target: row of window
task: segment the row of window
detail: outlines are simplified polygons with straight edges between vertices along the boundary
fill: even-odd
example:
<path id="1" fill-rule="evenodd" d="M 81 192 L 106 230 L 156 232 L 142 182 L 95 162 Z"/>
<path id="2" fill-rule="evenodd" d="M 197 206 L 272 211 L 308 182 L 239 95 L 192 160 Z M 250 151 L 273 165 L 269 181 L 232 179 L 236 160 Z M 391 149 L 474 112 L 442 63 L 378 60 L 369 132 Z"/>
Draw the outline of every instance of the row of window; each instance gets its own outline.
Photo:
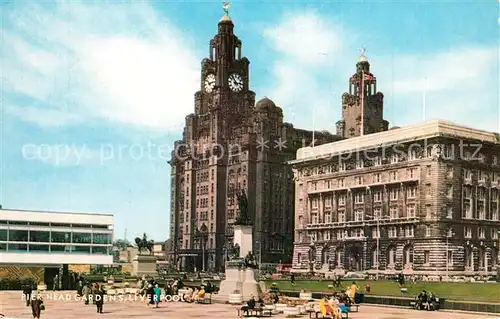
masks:
<path id="1" fill-rule="evenodd" d="M 406 217 L 411 218 L 416 217 L 417 208 L 416 204 L 409 204 L 404 211 L 406 213 L 405 216 L 400 216 L 400 209 L 394 206 L 389 208 L 389 219 L 397 219 L 401 217 Z M 354 221 L 363 221 L 367 217 L 375 220 L 379 219 L 384 219 L 384 216 L 382 214 L 382 207 L 375 207 L 373 210 L 372 216 L 365 215 L 365 209 L 354 209 Z M 337 210 L 337 222 L 341 223 L 346 222 L 346 214 L 345 210 Z M 329 223 L 333 222 L 332 217 L 332 213 L 325 213 L 323 218 L 322 218 L 325 223 Z M 319 219 L 318 214 L 313 212 L 311 215 L 311 223 L 315 224 L 319 223 Z M 299 216 L 299 225 L 302 221 L 302 216 Z"/>
<path id="2" fill-rule="evenodd" d="M 112 234 L 96 233 L 85 233 L 69 232 L 47 231 L 17 230 L 11 229 L 0 229 L 0 241 L 21 242 L 48 242 L 57 243 L 100 244 L 106 245 L 112 243 Z"/>
<path id="3" fill-rule="evenodd" d="M 401 151 L 390 154 L 388 158 L 384 156 L 371 156 L 365 153 L 363 157 L 358 155 L 354 162 L 355 162 L 355 166 L 351 166 L 349 165 L 352 160 L 343 159 L 339 158 L 338 171 L 345 171 L 351 168 L 361 169 L 367 166 L 381 166 L 386 163 L 395 164 L 401 162 L 406 158 L 407 161 L 413 161 L 421 158 L 420 153 L 421 149 L 419 148 L 410 150 L 404 155 Z M 454 145 L 446 145 L 436 147 L 428 147 L 423 155 L 426 157 L 439 156 L 445 159 L 456 159 L 455 154 Z M 460 159 L 465 160 L 475 160 L 483 163 L 487 162 L 485 154 L 479 154 L 477 155 L 470 151 L 466 151 L 465 153 L 459 155 Z M 315 175 L 335 172 L 336 170 L 334 165 L 327 165 L 315 168 L 312 170 L 312 174 Z M 491 165 L 499 165 L 498 156 L 494 155 L 491 158 Z"/>
<path id="4" fill-rule="evenodd" d="M 98 229 L 109 229 L 108 225 L 81 224 L 61 223 L 36 222 L 20 221 L 12 221 L 0 220 L 0 225 L 5 225 L 26 226 L 49 227 L 72 228 L 77 228 Z"/>
<path id="5" fill-rule="evenodd" d="M 110 247 L 106 246 L 75 246 L 61 245 L 25 244 L 0 243 L 0 251 L 15 252 L 50 253 L 63 253 L 86 254 L 102 254 L 106 255 L 110 253 Z"/>
<path id="6" fill-rule="evenodd" d="M 317 232 L 312 233 L 313 240 L 322 240 L 326 241 L 334 239 L 339 240 L 347 239 L 345 237 L 356 238 L 361 238 L 365 237 L 363 228 L 359 228 L 348 231 L 344 230 Z M 381 238 L 381 232 L 385 229 L 387 229 L 387 238 L 410 237 L 414 237 L 415 226 L 407 226 L 401 227 L 391 226 L 389 227 L 372 227 L 371 231 L 372 233 L 372 238 Z M 477 238 L 482 239 L 488 239 L 486 229 L 480 226 L 477 230 Z M 489 239 L 494 240 L 498 240 L 499 236 L 499 229 L 490 229 Z M 471 227 L 464 227 L 464 237 L 471 240 L 473 232 Z M 432 237 L 432 227 L 425 226 L 425 237 Z M 446 236 L 451 239 L 455 234 L 451 228 L 447 232 Z"/>
<path id="7" fill-rule="evenodd" d="M 389 195 L 389 199 L 392 201 L 398 200 L 399 196 L 402 192 L 399 188 L 392 188 L 388 190 Z M 411 186 L 406 189 L 406 198 L 409 199 L 416 198 L 417 194 L 417 186 Z M 363 204 L 365 200 L 366 194 L 361 192 L 356 192 L 358 193 L 353 193 L 354 197 L 354 202 L 357 204 Z M 372 193 L 373 202 L 382 202 L 383 194 L 384 192 L 380 190 L 376 190 Z M 325 207 L 331 207 L 333 200 L 333 195 L 328 195 L 323 197 L 323 202 Z M 337 198 L 338 200 L 337 204 L 340 206 L 345 206 L 346 202 L 347 195 L 338 195 Z M 311 205 L 312 209 L 318 208 L 321 201 L 319 198 L 316 197 L 311 199 Z"/>

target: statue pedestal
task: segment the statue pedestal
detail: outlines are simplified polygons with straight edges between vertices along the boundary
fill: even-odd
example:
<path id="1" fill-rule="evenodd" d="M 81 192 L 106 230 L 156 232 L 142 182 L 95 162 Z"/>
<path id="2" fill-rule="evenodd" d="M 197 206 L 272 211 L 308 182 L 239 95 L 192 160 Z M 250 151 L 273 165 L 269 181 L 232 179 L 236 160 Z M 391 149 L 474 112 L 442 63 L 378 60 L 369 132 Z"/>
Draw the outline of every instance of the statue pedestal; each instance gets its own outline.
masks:
<path id="1" fill-rule="evenodd" d="M 238 244 L 240 248 L 240 258 L 245 258 L 249 252 L 253 251 L 253 247 L 252 234 L 253 226 L 249 225 L 234 225 L 234 237 L 233 241 L 235 245 Z"/>
<path id="2" fill-rule="evenodd" d="M 235 291 L 239 291 L 240 294 L 242 294 L 243 287 L 240 269 L 236 268 L 226 268 L 225 274 L 226 276 L 225 280 L 221 282 L 217 296 L 217 298 L 224 302 L 229 301 L 229 296 L 235 292 Z"/>
<path id="3" fill-rule="evenodd" d="M 156 267 L 157 257 L 153 255 L 142 255 L 140 254 L 135 256 L 132 263 L 133 265 L 133 271 L 132 275 L 137 277 L 148 276 L 153 277 L 157 277 L 158 273 Z"/>
<path id="4" fill-rule="evenodd" d="M 249 268 L 241 270 L 241 271 L 244 278 L 242 284 L 243 288 L 242 292 L 244 300 L 249 300 L 251 296 L 253 296 L 258 300 L 263 294 L 263 293 L 260 286 L 256 280 L 255 279 L 255 269 Z"/>

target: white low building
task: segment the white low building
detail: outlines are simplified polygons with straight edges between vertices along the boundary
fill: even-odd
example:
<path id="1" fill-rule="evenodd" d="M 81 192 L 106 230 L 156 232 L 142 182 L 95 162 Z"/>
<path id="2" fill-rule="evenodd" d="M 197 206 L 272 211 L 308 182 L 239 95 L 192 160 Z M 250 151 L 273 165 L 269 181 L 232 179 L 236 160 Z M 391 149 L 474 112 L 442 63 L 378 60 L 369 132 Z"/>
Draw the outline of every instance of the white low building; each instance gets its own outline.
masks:
<path id="1" fill-rule="evenodd" d="M 114 215 L 32 211 L 0 209 L 0 264 L 30 265 L 95 264 L 104 265 L 113 263 L 112 248 L 114 221 Z"/>

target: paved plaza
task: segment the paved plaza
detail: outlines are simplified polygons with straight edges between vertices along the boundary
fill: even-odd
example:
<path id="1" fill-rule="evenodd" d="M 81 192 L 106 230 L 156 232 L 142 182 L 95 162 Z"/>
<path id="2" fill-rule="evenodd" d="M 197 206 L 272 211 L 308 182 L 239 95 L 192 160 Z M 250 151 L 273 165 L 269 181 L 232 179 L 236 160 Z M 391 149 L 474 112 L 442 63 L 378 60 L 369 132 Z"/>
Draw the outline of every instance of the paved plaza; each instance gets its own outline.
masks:
<path id="1" fill-rule="evenodd" d="M 42 314 L 41 319 L 63 319 L 80 318 L 84 319 L 101 318 L 174 318 L 179 319 L 190 318 L 202 318 L 237 319 L 236 306 L 220 304 L 203 305 L 199 304 L 190 304 L 182 302 L 162 302 L 159 308 L 148 308 L 145 301 L 137 300 L 122 300 L 108 301 L 104 306 L 104 314 L 97 314 L 95 305 L 84 305 L 83 301 L 77 300 L 73 294 L 68 293 L 64 296 L 60 292 L 54 296 L 45 295 L 46 310 Z M 379 307 L 362 305 L 359 313 L 351 313 L 348 318 L 357 319 L 446 319 L 464 319 L 489 318 L 483 315 L 473 315 L 461 313 L 416 311 L 407 309 Z M 21 292 L 3 291 L 0 295 L 0 313 L 10 318 L 32 319 L 31 308 L 25 306 Z M 283 314 L 273 316 L 273 318 L 285 318 Z M 306 315 L 299 318 L 308 319 Z M 60 300 L 65 297 L 69 300 Z"/>

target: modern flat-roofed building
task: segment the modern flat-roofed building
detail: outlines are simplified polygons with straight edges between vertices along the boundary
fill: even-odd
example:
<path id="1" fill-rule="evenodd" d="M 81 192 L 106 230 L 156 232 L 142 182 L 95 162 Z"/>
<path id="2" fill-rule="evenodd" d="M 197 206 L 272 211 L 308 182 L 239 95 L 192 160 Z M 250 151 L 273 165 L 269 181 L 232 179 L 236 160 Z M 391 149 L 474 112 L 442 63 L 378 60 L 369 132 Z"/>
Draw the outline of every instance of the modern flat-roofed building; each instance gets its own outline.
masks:
<path id="1" fill-rule="evenodd" d="M 291 162 L 296 178 L 294 267 L 308 269 L 312 260 L 314 267 L 332 270 L 359 271 L 386 274 L 400 273 L 420 275 L 491 276 L 499 264 L 499 251 L 498 232 L 500 228 L 499 210 L 500 182 L 500 134 L 460 126 L 447 121 L 431 121 L 420 124 L 372 134 L 363 135 L 324 145 L 299 149 L 296 160 Z"/>
<path id="2" fill-rule="evenodd" d="M 114 215 L 79 213 L 70 213 L 0 209 L 0 269 L 10 276 L 29 277 L 36 281 L 49 281 L 53 278 L 47 278 L 48 273 L 53 274 L 55 269 L 62 269 L 61 280 L 64 287 L 68 271 L 68 265 L 107 265 L 113 263 L 112 248 L 114 221 Z"/>

